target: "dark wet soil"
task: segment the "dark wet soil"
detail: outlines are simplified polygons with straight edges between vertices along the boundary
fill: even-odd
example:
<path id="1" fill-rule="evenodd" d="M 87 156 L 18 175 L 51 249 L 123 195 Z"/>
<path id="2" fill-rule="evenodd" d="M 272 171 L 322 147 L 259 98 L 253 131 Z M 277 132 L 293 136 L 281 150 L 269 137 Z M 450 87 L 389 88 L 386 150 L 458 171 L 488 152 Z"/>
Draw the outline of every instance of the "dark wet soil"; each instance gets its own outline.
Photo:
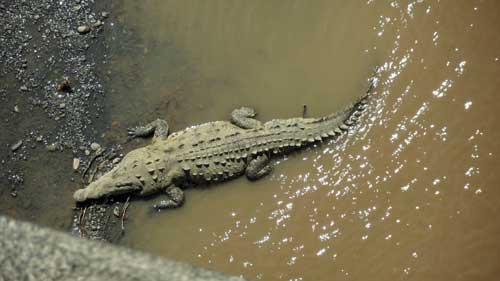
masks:
<path id="1" fill-rule="evenodd" d="M 108 218 L 112 211 L 106 204 L 86 209 L 85 216 L 81 213 L 85 206 L 75 207 L 71 196 L 74 190 L 84 184 L 83 173 L 87 170 L 95 173 L 96 167 L 88 168 L 90 161 L 95 157 L 96 151 L 90 147 L 92 143 L 99 143 L 104 151 L 114 153 L 115 158 L 120 156 L 120 146 L 111 147 L 101 133 L 111 126 L 105 114 L 106 81 L 110 78 L 105 68 L 109 60 L 109 47 L 105 38 L 113 32 L 114 20 L 108 0 L 96 3 L 92 0 L 48 1 L 16 1 L 0 0 L 0 100 L 2 104 L 0 111 L 1 134 L 0 139 L 0 214 L 45 225 L 67 231 L 72 227 L 72 217 L 76 217 L 78 222 L 85 221 L 87 229 L 80 235 L 95 238 L 107 238 L 116 236 L 105 234 L 103 223 L 113 221 Z M 103 159 L 99 157 L 94 165 L 101 163 Z M 73 232 L 79 232 L 73 223 Z M 108 168 L 114 159 L 109 158 Z"/>

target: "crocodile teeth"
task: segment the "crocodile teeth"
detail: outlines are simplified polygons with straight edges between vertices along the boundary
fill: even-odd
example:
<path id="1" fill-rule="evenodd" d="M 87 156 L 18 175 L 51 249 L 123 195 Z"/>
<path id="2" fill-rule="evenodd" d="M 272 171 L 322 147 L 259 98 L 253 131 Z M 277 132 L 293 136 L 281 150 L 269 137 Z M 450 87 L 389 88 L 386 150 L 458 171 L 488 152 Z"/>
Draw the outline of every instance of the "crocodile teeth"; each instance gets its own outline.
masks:
<path id="1" fill-rule="evenodd" d="M 321 137 L 323 138 L 327 138 L 328 136 L 328 134 L 323 132 L 322 134 L 321 132 Z"/>
<path id="2" fill-rule="evenodd" d="M 342 130 L 339 128 L 335 128 L 334 132 L 335 130 L 335 133 L 340 134 L 342 134 Z"/>
<path id="3" fill-rule="evenodd" d="M 349 127 L 344 124 L 342 124 L 338 127 L 343 130 L 348 130 Z"/>
<path id="4" fill-rule="evenodd" d="M 153 175 L 152 178 L 154 181 L 157 181 L 158 177 L 157 175 Z"/>
<path id="5" fill-rule="evenodd" d="M 314 138 L 311 137 L 306 140 L 311 143 L 315 142 Z"/>
<path id="6" fill-rule="evenodd" d="M 333 130 L 331 131 L 329 131 L 328 134 L 330 136 L 335 136 L 336 134 Z"/>
<path id="7" fill-rule="evenodd" d="M 320 141 L 322 141 L 322 138 L 320 136 L 317 136 L 316 135 L 315 140 Z"/>

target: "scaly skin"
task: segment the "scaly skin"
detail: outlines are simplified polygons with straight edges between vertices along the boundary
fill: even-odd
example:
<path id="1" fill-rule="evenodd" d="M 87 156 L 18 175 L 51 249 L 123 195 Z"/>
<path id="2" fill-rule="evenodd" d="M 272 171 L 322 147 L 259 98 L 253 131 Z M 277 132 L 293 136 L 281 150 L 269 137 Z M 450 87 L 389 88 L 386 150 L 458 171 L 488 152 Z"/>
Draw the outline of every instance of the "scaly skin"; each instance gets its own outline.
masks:
<path id="1" fill-rule="evenodd" d="M 165 191 L 168 198 L 155 205 L 156 209 L 182 206 L 184 199 L 182 188 L 196 185 L 229 180 L 245 174 L 251 180 L 259 179 L 272 171 L 269 162 L 271 157 L 288 153 L 325 140 L 338 137 L 356 122 L 367 102 L 369 91 L 364 97 L 340 112 L 321 118 L 303 118 L 277 119 L 264 123 L 252 118 L 256 115 L 252 109 L 244 107 L 236 110 L 231 114 L 231 122 L 217 121 L 196 126 L 168 135 L 168 126 L 166 122 L 159 119 L 143 127 L 139 127 L 130 131 L 132 136 L 145 136 L 154 132 L 153 142 L 149 145 L 129 152 L 116 167 L 84 189 L 77 190 L 74 195 L 75 200 L 81 202 L 87 200 L 127 193 L 132 193 L 142 196 Z"/>

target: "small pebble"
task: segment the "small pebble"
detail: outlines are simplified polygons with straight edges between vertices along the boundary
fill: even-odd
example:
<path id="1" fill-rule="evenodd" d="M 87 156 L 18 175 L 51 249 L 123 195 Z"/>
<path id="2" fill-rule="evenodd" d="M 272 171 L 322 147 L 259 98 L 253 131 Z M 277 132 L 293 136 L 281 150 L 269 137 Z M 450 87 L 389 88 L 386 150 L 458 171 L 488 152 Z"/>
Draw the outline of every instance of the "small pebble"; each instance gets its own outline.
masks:
<path id="1" fill-rule="evenodd" d="M 10 194 L 11 196 L 15 198 L 16 196 L 17 198 L 17 191 L 12 191 Z"/>
<path id="2" fill-rule="evenodd" d="M 99 20 L 98 20 L 92 25 L 95 27 L 99 27 L 103 25 L 103 22 Z"/>
<path id="3" fill-rule="evenodd" d="M 13 152 L 19 149 L 23 143 L 23 140 L 20 140 L 14 144 L 10 147 L 11 151 Z"/>
<path id="4" fill-rule="evenodd" d="M 73 170 L 76 170 L 74 171 L 78 170 L 78 169 L 80 165 L 80 160 L 79 158 L 75 158 L 73 159 L 73 163 L 72 167 L 73 165 Z"/>
<path id="5" fill-rule="evenodd" d="M 118 158 L 114 158 L 112 162 L 114 164 L 116 164 L 120 162 L 121 160 L 121 158 L 117 157 Z"/>
<path id="6" fill-rule="evenodd" d="M 81 25 L 83 26 L 79 26 L 77 29 L 77 31 L 81 34 L 85 34 L 89 32 L 90 31 L 90 27 L 86 25 Z"/>
<path id="7" fill-rule="evenodd" d="M 27 91 L 28 89 L 26 85 L 22 85 L 20 88 L 21 91 Z"/>
<path id="8" fill-rule="evenodd" d="M 90 148 L 95 151 L 99 150 L 101 147 L 99 144 L 94 142 L 94 143 L 91 144 Z"/>
<path id="9" fill-rule="evenodd" d="M 46 147 L 48 151 L 53 152 L 57 150 L 57 146 L 54 144 L 49 144 L 51 145 L 47 145 Z"/>
<path id="10" fill-rule="evenodd" d="M 109 12 L 103 11 L 101 14 L 101 15 L 103 18 L 107 18 L 109 16 Z"/>
<path id="11" fill-rule="evenodd" d="M 64 109 L 66 107 L 65 103 L 61 103 L 59 106 L 60 109 Z"/>
<path id="12" fill-rule="evenodd" d="M 18 106 L 16 104 L 14 107 L 14 112 L 19 113 L 20 111 Z"/>
<path id="13" fill-rule="evenodd" d="M 35 140 L 38 142 L 42 142 L 43 140 L 43 136 L 39 135 L 41 136 L 37 136 Z"/>
<path id="14" fill-rule="evenodd" d="M 119 206 L 115 206 L 113 210 L 113 214 L 117 217 L 120 217 L 120 208 Z"/>
<path id="15" fill-rule="evenodd" d="M 86 156 L 89 156 L 90 155 L 90 151 L 86 149 L 84 152 Z"/>

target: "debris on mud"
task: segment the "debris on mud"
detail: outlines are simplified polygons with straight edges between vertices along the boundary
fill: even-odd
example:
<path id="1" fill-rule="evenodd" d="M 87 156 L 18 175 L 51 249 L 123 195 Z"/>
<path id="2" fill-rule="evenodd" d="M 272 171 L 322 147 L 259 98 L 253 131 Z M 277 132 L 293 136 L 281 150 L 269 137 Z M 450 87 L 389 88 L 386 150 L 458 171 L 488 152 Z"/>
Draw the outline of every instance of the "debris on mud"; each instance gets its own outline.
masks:
<path id="1" fill-rule="evenodd" d="M 105 39 L 101 40 L 111 16 L 106 8 L 109 3 L 98 3 L 94 0 L 74 0 L 56 1 L 48 0 L 26 1 L 14 1 L 0 0 L 0 101 L 4 110 L 0 111 L 0 123 L 4 132 L 9 132 L 0 136 L 0 165 L 0 194 L 10 194 L 10 196 L 0 196 L 0 212 L 7 215 L 12 214 L 25 219 L 36 220 L 41 213 L 54 209 L 71 209 L 73 202 L 71 196 L 74 186 L 42 186 L 23 185 L 35 171 L 31 160 L 43 163 L 46 159 L 47 165 L 36 166 L 38 174 L 48 174 L 52 178 L 61 177 L 55 170 L 61 164 L 51 161 L 55 157 L 69 159 L 76 159 L 68 169 L 80 174 L 91 159 L 91 144 L 99 138 L 98 134 L 106 125 L 96 121 L 103 118 L 105 94 L 100 66 L 107 64 L 109 57 Z M 102 230 L 107 221 L 97 219 L 102 213 L 113 212 L 109 204 L 86 207 L 87 221 L 93 231 Z M 51 193 L 52 201 L 47 203 L 43 197 L 33 200 L 28 197 Z M 28 202 L 35 202 L 36 208 L 30 208 L 18 203 L 20 198 Z M 67 178 L 64 182 L 71 183 L 75 174 L 67 173 Z M 66 228 L 71 224 L 71 218 L 67 217 Z M 87 237 L 104 237 L 108 235 L 100 234 Z"/>

